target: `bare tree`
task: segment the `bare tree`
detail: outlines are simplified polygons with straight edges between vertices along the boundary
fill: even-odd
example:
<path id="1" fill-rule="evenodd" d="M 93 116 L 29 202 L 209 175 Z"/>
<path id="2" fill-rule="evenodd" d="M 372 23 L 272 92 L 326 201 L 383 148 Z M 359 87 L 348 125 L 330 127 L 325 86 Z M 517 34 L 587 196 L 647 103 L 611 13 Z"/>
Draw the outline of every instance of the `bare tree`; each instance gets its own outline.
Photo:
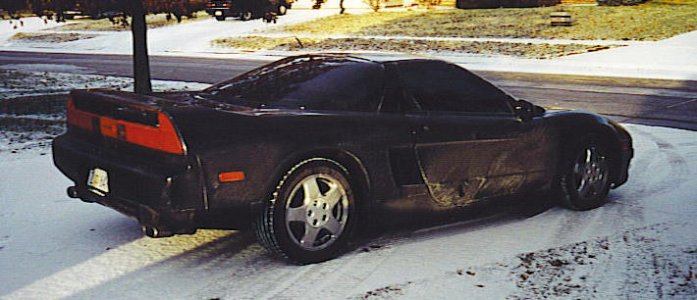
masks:
<path id="1" fill-rule="evenodd" d="M 107 12 L 120 12 L 122 16 L 120 20 L 112 19 L 112 21 L 130 25 L 133 38 L 133 68 L 135 92 L 140 93 L 148 93 L 152 91 L 148 50 L 147 43 L 147 25 L 145 15 L 153 13 L 165 13 L 173 15 L 180 23 L 184 16 L 191 17 L 198 1 L 194 0 L 32 0 L 42 5 L 42 10 L 49 10 L 57 16 L 61 16 L 63 12 L 78 5 L 85 14 L 92 16 L 100 16 Z"/>

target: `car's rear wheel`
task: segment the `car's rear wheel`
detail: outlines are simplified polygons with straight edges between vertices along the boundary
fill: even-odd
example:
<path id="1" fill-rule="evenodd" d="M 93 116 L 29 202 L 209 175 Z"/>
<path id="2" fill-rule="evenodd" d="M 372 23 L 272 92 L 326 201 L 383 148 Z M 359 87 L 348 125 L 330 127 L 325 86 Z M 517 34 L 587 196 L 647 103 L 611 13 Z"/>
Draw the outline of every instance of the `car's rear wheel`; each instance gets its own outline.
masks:
<path id="1" fill-rule="evenodd" d="M 562 169 L 562 173 L 559 180 L 559 188 L 561 192 L 561 200 L 563 205 L 574 210 L 587 210 L 599 207 L 606 203 L 610 185 L 610 165 L 606 148 L 601 144 L 592 139 L 586 139 L 572 150 L 570 154 L 566 156 L 566 160 L 563 164 Z"/>
<path id="2" fill-rule="evenodd" d="M 253 15 L 252 11 L 245 11 L 240 14 L 240 20 L 244 21 L 248 21 L 252 19 Z"/>
<path id="3" fill-rule="evenodd" d="M 294 262 L 304 264 L 324 261 L 335 257 L 341 253 L 355 227 L 357 209 L 353 191 L 349 182 L 348 171 L 336 161 L 322 158 L 314 158 L 303 161 L 287 172 L 276 188 L 272 198 L 265 204 L 255 226 L 258 239 L 261 244 L 271 251 L 282 255 Z"/>

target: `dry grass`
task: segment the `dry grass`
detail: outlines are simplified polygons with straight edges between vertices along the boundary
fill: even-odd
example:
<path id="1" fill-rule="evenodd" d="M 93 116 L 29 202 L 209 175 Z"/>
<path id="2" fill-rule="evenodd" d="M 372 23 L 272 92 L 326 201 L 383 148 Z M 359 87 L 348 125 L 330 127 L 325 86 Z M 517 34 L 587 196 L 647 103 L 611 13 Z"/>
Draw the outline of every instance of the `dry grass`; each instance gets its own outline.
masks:
<path id="1" fill-rule="evenodd" d="M 12 36 L 11 40 L 16 41 L 39 42 L 57 43 L 74 41 L 83 39 L 87 39 L 91 38 L 96 37 L 96 35 L 76 33 L 44 33 L 30 32 L 28 33 L 18 33 Z"/>
<path id="2" fill-rule="evenodd" d="M 251 36 L 247 37 L 220 39 L 213 42 L 215 46 L 253 51 L 260 50 L 299 51 L 382 51 L 408 53 L 423 53 L 438 52 L 469 53 L 491 55 L 505 55 L 531 58 L 544 59 L 606 49 L 609 46 L 595 45 L 565 44 L 561 45 L 489 42 L 434 41 L 422 40 L 346 38 L 311 39 L 307 38 Z"/>
<path id="3" fill-rule="evenodd" d="M 368 29 L 382 26 L 396 22 L 400 19 L 409 18 L 417 19 L 427 11 L 407 11 L 405 12 L 387 12 L 371 13 L 354 15 L 350 14 L 334 15 L 314 21 L 305 22 L 294 25 L 286 26 L 285 30 L 289 32 L 318 35 L 332 35 L 359 34 Z"/>
<path id="4" fill-rule="evenodd" d="M 556 38 L 561 39 L 649 40 L 659 40 L 690 31 L 697 30 L 697 0 L 658 0 L 635 6 L 615 7 L 591 6 L 581 6 L 563 7 L 571 13 L 575 21 L 575 26 L 565 27 L 553 27 L 549 25 L 549 14 L 561 7 L 549 7 L 518 9 L 485 9 L 371 13 L 360 15 L 338 15 L 296 25 L 286 27 L 286 31 L 293 34 L 360 35 L 376 35 L 462 37 Z"/>
<path id="5" fill-rule="evenodd" d="M 300 48 L 303 48 L 299 45 L 301 44 L 306 47 L 314 44 L 321 40 L 316 39 L 304 38 L 299 39 L 292 37 L 275 37 L 253 36 L 247 36 L 243 37 L 236 37 L 216 39 L 211 42 L 212 45 L 223 48 L 233 48 L 235 49 L 252 51 L 263 50 L 277 49 L 280 47 L 292 47 L 295 45 Z"/>
<path id="6" fill-rule="evenodd" d="M 100 19 L 96 20 L 88 19 L 82 19 L 78 20 L 72 20 L 67 22 L 66 24 L 56 28 L 50 30 L 76 31 L 125 31 L 130 30 L 130 26 L 125 26 L 121 24 L 114 24 L 108 19 Z M 159 14 L 155 15 L 149 15 L 145 18 L 148 24 L 148 28 L 155 28 L 179 24 L 175 18 L 168 20 L 167 21 L 166 14 Z M 182 23 L 185 23 L 209 17 L 205 12 L 194 12 L 194 18 L 183 18 Z"/>

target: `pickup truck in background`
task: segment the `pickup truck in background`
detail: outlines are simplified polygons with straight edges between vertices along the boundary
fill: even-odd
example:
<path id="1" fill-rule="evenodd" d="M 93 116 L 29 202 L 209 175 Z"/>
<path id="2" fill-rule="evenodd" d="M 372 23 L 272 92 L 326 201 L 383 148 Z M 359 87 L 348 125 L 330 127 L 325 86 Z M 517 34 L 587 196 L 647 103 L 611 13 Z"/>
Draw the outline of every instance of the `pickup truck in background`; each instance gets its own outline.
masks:
<path id="1" fill-rule="evenodd" d="M 262 17 L 269 11 L 278 15 L 285 15 L 288 9 L 290 9 L 293 1 L 291 0 L 215 0 L 213 1 L 209 1 L 206 5 L 206 12 L 210 15 L 214 17 L 219 21 L 223 21 L 228 17 L 237 17 L 244 21 Z"/>

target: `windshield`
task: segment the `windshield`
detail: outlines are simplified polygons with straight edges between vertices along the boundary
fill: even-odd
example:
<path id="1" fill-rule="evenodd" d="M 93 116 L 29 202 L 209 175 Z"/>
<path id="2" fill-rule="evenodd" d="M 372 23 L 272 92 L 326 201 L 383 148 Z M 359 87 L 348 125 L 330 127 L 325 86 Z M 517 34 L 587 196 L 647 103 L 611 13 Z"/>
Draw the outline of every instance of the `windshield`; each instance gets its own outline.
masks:
<path id="1" fill-rule="evenodd" d="M 381 97 L 382 83 L 382 65 L 358 59 L 333 56 L 299 56 L 284 59 L 243 74 L 231 80 L 217 84 L 203 91 L 220 101 L 235 104 L 262 108 L 281 108 L 319 110 L 367 111 L 375 112 Z"/>

